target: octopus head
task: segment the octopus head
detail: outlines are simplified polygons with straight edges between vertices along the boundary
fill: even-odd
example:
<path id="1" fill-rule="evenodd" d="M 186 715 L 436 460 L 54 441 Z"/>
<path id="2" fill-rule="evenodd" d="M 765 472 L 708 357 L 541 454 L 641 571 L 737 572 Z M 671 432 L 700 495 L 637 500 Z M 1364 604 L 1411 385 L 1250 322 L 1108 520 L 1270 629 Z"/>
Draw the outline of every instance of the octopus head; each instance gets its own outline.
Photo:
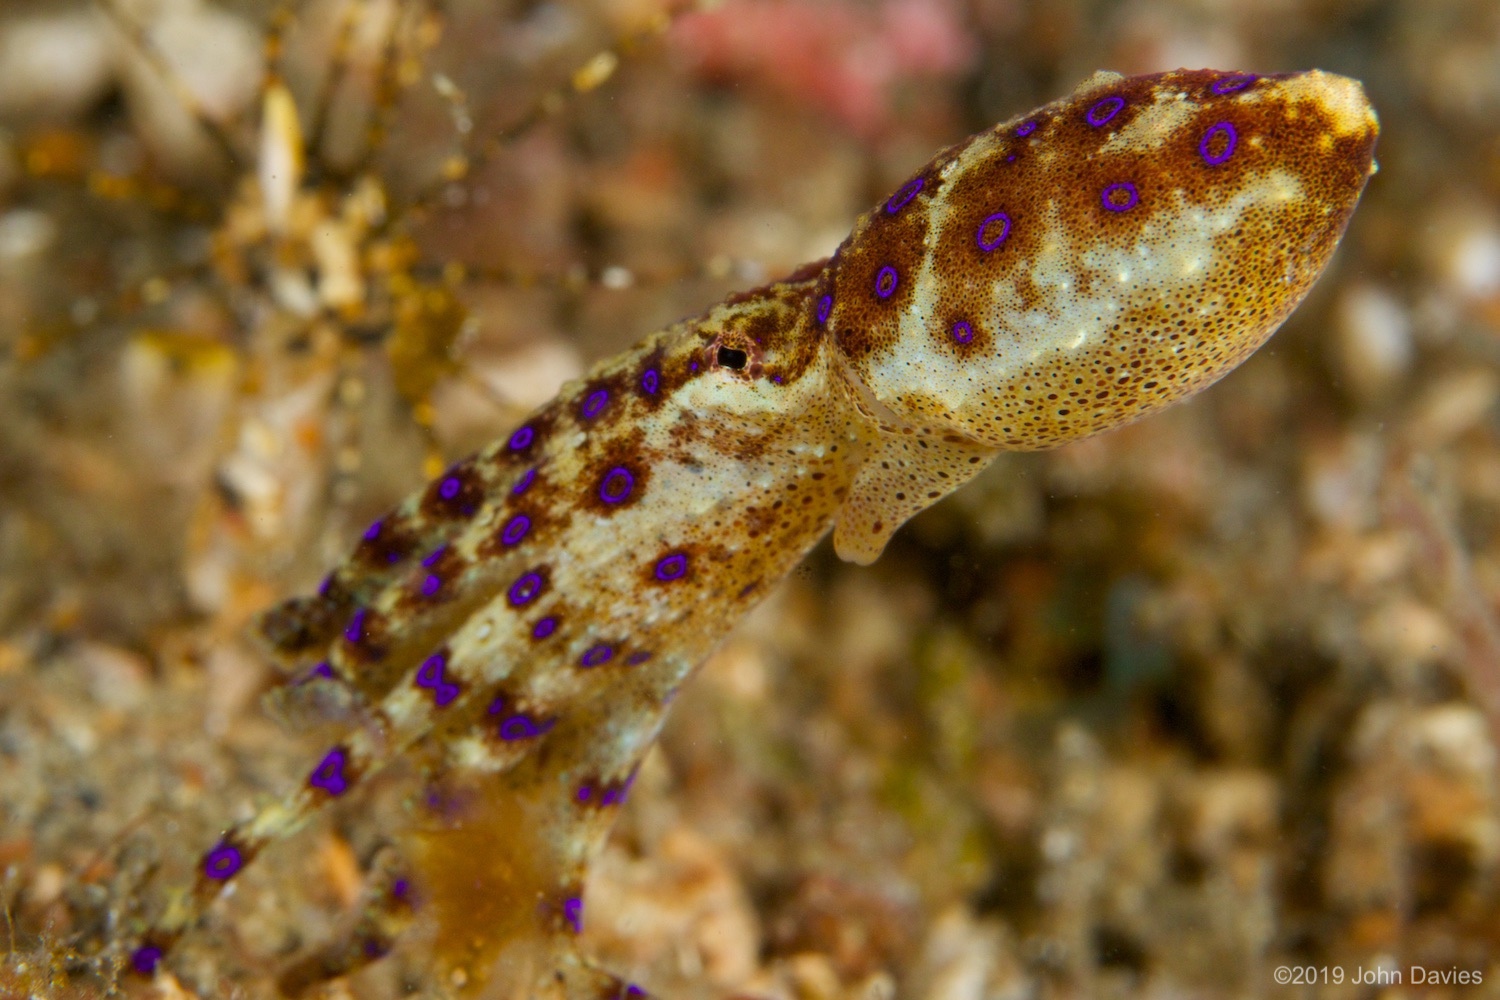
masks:
<path id="1" fill-rule="evenodd" d="M 1178 71 L 1130 78 L 1099 72 L 1067 98 L 946 149 L 861 222 L 827 268 L 815 293 L 841 363 L 860 395 L 883 416 L 1005 450 L 1047 448 L 1133 420 L 1209 385 L 1256 350 L 1300 302 L 1333 253 L 1373 167 L 1378 122 L 1357 81 L 1317 71 L 1274 76 L 1204 71 Z"/>

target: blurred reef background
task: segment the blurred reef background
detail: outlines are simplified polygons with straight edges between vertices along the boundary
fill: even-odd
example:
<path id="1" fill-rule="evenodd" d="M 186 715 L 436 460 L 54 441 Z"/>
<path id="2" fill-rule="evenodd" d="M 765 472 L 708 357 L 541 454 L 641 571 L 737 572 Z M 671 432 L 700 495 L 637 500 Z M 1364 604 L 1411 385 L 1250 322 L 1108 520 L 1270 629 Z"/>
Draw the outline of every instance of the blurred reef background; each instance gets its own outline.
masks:
<path id="1" fill-rule="evenodd" d="M 841 565 L 826 544 L 731 636 L 681 697 L 589 886 L 588 949 L 666 997 L 784 1000 L 1500 996 L 1500 3 L 1483 0 L 732 0 L 703 9 L 657 0 L 309 0 L 285 9 L 249 0 L 119 0 L 115 6 L 9 0 L 0 9 L 0 896 L 7 922 L 0 995 L 98 996 L 110 983 L 78 960 L 155 889 L 148 872 L 180 873 L 228 821 L 298 780 L 321 743 L 308 727 L 279 727 L 260 704 L 278 678 L 244 634 L 251 615 L 310 586 L 374 516 L 454 459 L 505 431 L 587 365 L 666 323 L 832 252 L 854 220 L 940 147 L 1065 94 L 1096 70 L 1321 68 L 1361 78 L 1382 119 L 1379 166 L 1329 273 L 1271 343 L 1211 391 L 1149 421 L 1048 454 L 1005 456 L 976 482 L 912 522 L 871 569 Z M 275 968 L 340 925 L 378 845 L 399 836 L 415 773 L 397 769 L 255 865 L 181 956 L 178 979 L 127 988 L 144 997 L 270 997 Z M 420 931 L 371 969 L 325 988 L 326 997 L 439 995 L 462 984 L 426 982 Z M 1277 986 L 1276 966 L 1401 970 L 1406 986 Z M 1411 986 L 1410 967 L 1480 973 L 1482 986 Z M 300 159 L 284 95 L 310 148 Z"/>

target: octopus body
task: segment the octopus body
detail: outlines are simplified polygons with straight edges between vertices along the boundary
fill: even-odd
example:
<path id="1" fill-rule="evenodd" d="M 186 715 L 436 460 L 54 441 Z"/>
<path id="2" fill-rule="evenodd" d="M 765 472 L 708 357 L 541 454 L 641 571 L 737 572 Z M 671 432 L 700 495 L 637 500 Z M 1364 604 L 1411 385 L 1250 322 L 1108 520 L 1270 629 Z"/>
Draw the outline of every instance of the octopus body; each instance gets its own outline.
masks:
<path id="1" fill-rule="evenodd" d="M 583 920 L 583 877 L 676 693 L 726 631 L 831 530 L 842 558 L 869 563 L 904 521 L 972 478 L 1001 450 L 1048 448 L 1135 420 L 1207 386 L 1256 350 L 1300 301 L 1333 254 L 1372 168 L 1377 121 L 1357 82 L 1317 71 L 1276 76 L 1183 70 L 1135 78 L 1099 72 L 1068 97 L 944 149 L 860 221 L 833 257 L 659 332 L 589 372 L 506 436 L 455 466 L 370 528 L 315 595 L 286 601 L 259 622 L 266 642 L 299 675 L 288 692 L 338 696 L 355 722 L 281 802 L 232 827 L 200 856 L 196 882 L 129 943 L 128 964 L 148 975 L 254 855 L 402 754 L 433 760 L 444 794 L 400 863 L 381 882 L 349 938 L 287 970 L 289 991 L 383 955 L 410 914 L 413 890 L 438 928 L 439 958 L 481 982 L 502 956 L 524 955 L 507 973 L 529 996 L 630 997 L 643 991 L 592 967 L 572 946 Z"/>

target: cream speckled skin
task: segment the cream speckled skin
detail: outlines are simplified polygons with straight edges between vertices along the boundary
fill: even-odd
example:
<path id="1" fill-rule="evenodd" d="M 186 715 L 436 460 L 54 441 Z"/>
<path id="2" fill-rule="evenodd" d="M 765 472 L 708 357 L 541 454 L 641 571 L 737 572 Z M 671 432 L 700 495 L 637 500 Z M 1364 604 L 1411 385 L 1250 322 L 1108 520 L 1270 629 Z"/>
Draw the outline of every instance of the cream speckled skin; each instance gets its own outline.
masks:
<path id="1" fill-rule="evenodd" d="M 604 998 L 643 995 L 578 958 L 571 943 L 581 919 L 583 875 L 675 693 L 723 634 L 832 528 L 841 557 L 871 562 L 903 521 L 974 476 L 999 450 L 1046 448 L 1123 424 L 1211 384 L 1258 348 L 1302 298 L 1333 252 L 1372 168 L 1377 122 L 1357 82 L 1317 72 L 1274 77 L 1185 71 L 1134 78 L 1098 73 L 1070 96 L 943 151 L 858 224 L 833 258 L 656 334 L 573 383 L 518 430 L 450 471 L 374 526 L 316 596 L 291 601 L 267 614 L 261 628 L 278 655 L 319 677 L 304 689 L 340 692 L 362 721 L 311 770 L 307 782 L 281 803 L 234 827 L 202 859 L 197 884 L 133 942 L 132 964 L 149 971 L 253 854 L 402 753 L 446 761 L 409 856 L 421 914 L 438 926 L 439 961 L 481 985 L 501 955 L 522 994 Z M 290 990 L 382 955 L 409 912 L 405 878 L 392 877 L 350 939 L 289 970 Z"/>

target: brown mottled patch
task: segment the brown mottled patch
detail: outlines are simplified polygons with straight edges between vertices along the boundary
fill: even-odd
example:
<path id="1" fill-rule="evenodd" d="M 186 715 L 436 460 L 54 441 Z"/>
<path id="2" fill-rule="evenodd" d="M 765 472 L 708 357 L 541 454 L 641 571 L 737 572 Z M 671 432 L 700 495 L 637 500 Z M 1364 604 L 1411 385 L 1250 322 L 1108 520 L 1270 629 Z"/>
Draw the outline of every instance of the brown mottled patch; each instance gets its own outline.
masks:
<path id="1" fill-rule="evenodd" d="M 560 398 L 555 399 L 533 414 L 525 421 L 503 437 L 491 456 L 491 461 L 504 466 L 516 461 L 531 461 L 540 455 L 557 422 L 559 409 L 565 402 Z M 531 430 L 521 447 L 512 447 L 518 436 L 525 429 Z"/>
<path id="2" fill-rule="evenodd" d="M 639 503 L 648 492 L 651 475 L 650 463 L 644 457 L 644 432 L 638 428 L 631 428 L 604 443 L 591 458 L 579 478 L 572 500 L 575 507 L 607 517 Z M 620 499 L 605 499 L 606 492 L 612 497 L 626 484 L 628 488 Z M 621 471 L 626 478 L 620 478 Z"/>
<path id="3" fill-rule="evenodd" d="M 667 372 L 664 366 L 664 350 L 658 345 L 643 356 L 632 369 L 629 380 L 629 391 L 642 407 L 649 412 L 655 412 L 672 394 L 667 383 Z"/>
<path id="4" fill-rule="evenodd" d="M 363 567 L 377 571 L 396 565 L 411 555 L 418 544 L 418 537 L 408 519 L 399 514 L 394 513 L 372 525 L 360 539 L 352 558 Z"/>
<path id="5" fill-rule="evenodd" d="M 925 242 L 932 217 L 927 205 L 942 187 L 938 161 L 933 161 L 912 177 L 924 179 L 924 189 L 896 213 L 888 212 L 886 202 L 861 218 L 830 265 L 833 302 L 828 324 L 843 352 L 853 360 L 895 343 L 900 313 L 911 305 L 917 272 L 926 254 Z M 883 268 L 892 267 L 896 275 L 894 289 L 883 298 L 877 290 Z"/>
<path id="6" fill-rule="evenodd" d="M 628 371 L 618 371 L 589 379 L 573 399 L 572 414 L 579 425 L 587 429 L 601 421 L 607 421 L 619 415 L 624 407 L 628 406 L 633 393 Z"/>
<path id="7" fill-rule="evenodd" d="M 346 599 L 332 600 L 324 596 L 291 598 L 271 608 L 260 617 L 257 629 L 275 653 L 287 656 L 307 652 L 325 644 L 334 636 L 349 613 L 351 603 Z"/>
<path id="8" fill-rule="evenodd" d="M 476 457 L 471 456 L 450 467 L 445 473 L 429 484 L 422 494 L 420 509 L 423 515 L 435 519 L 453 519 L 470 517 L 479 510 L 485 499 L 487 484 L 477 465 Z"/>
<path id="9" fill-rule="evenodd" d="M 410 613 L 415 609 L 434 605 L 452 600 L 454 596 L 454 583 L 469 564 L 454 547 L 445 543 L 426 556 L 420 565 L 415 567 L 394 605 L 394 612 L 402 615 Z M 436 580 L 435 591 L 431 581 Z"/>

